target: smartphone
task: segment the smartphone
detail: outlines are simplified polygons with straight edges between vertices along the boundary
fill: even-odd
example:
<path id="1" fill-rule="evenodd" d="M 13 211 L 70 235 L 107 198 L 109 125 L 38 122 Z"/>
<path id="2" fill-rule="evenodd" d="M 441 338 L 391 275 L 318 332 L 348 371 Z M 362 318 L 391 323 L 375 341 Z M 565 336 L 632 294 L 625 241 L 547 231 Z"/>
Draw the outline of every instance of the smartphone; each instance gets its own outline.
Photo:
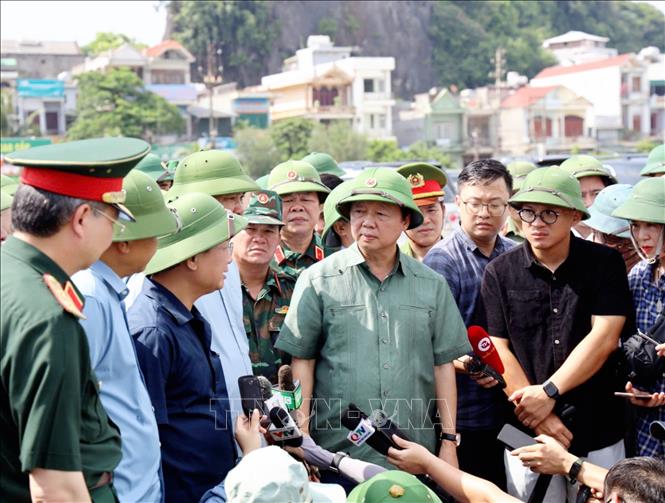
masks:
<path id="1" fill-rule="evenodd" d="M 499 433 L 497 439 L 506 445 L 511 450 L 530 445 L 533 445 L 538 443 L 535 439 L 510 424 L 505 424 Z"/>
<path id="2" fill-rule="evenodd" d="M 648 393 L 641 392 L 637 393 L 618 392 L 614 392 L 614 396 L 625 398 L 633 398 L 643 400 L 650 400 L 652 395 Z"/>
<path id="3" fill-rule="evenodd" d="M 246 375 L 238 378 L 238 383 L 241 400 L 241 405 L 244 412 L 247 417 L 250 417 L 254 409 L 260 409 L 262 416 L 264 413 L 263 407 L 264 403 L 262 396 L 262 392 L 258 378 L 253 375 Z"/>

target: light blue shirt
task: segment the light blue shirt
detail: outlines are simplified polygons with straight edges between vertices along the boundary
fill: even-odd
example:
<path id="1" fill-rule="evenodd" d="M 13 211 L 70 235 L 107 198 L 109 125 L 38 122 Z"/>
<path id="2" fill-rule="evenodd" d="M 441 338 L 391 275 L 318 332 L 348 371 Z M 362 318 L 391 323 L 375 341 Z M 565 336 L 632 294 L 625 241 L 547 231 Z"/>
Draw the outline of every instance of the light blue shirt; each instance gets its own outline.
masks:
<path id="1" fill-rule="evenodd" d="M 222 363 L 234 426 L 235 419 L 242 411 L 238 381 L 239 376 L 254 374 L 249 356 L 249 342 L 244 328 L 241 283 L 238 267 L 235 262 L 231 262 L 225 277 L 224 285 L 222 289 L 203 296 L 194 303 L 196 307 L 210 324 L 212 331 L 211 349 L 218 354 Z"/>
<path id="2" fill-rule="evenodd" d="M 122 444 L 122 458 L 114 473 L 113 483 L 120 501 L 135 502 L 162 502 L 162 487 L 160 475 L 161 460 L 158 428 L 150 399 L 138 365 L 134 346 L 128 328 L 123 300 L 129 291 L 123 280 L 104 262 L 98 261 L 88 269 L 74 275 L 73 280 L 85 298 L 84 314 L 87 318 L 81 322 L 88 339 L 92 367 L 99 381 L 101 400 L 110 418 L 120 428 Z"/>

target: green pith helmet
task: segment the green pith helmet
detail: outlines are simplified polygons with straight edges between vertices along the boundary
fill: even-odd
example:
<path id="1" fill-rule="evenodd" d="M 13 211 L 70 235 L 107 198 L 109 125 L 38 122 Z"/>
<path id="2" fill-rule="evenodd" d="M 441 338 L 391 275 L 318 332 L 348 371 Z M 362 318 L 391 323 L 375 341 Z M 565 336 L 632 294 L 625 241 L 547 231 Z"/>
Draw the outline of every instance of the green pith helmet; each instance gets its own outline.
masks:
<path id="1" fill-rule="evenodd" d="M 366 168 L 353 180 L 349 187 L 350 195 L 342 199 L 337 205 L 337 212 L 348 220 L 351 203 L 358 201 L 376 201 L 394 204 L 409 210 L 411 216 L 409 230 L 420 226 L 424 220 L 423 216 L 413 198 L 410 185 L 406 179 L 395 171 L 388 168 Z"/>
<path id="2" fill-rule="evenodd" d="M 13 197 L 17 190 L 19 186 L 19 180 L 5 175 L 0 175 L 0 190 L 8 195 Z"/>
<path id="3" fill-rule="evenodd" d="M 630 238 L 630 223 L 626 220 L 612 216 L 612 212 L 627 200 L 633 187 L 627 184 L 616 184 L 604 188 L 597 196 L 594 202 L 588 209 L 591 216 L 585 221 L 586 225 L 600 232 L 624 238 Z"/>
<path id="4" fill-rule="evenodd" d="M 661 144 L 650 151 L 645 167 L 640 172 L 640 176 L 649 176 L 665 174 L 665 144 Z"/>
<path id="5" fill-rule="evenodd" d="M 180 161 L 176 159 L 170 160 L 161 164 L 167 172 L 167 175 L 160 181 L 173 181 L 177 167 Z"/>
<path id="6" fill-rule="evenodd" d="M 602 163 L 592 156 L 586 155 L 574 155 L 563 162 L 559 167 L 577 179 L 593 176 L 597 176 L 606 180 L 606 185 L 616 184 L 618 181 L 607 169 L 603 167 Z"/>
<path id="7" fill-rule="evenodd" d="M 0 191 L 0 211 L 3 211 L 11 207 L 13 201 L 13 197 L 8 193 L 4 191 Z"/>
<path id="8" fill-rule="evenodd" d="M 424 206 L 433 204 L 441 199 L 444 195 L 443 189 L 447 182 L 447 178 L 444 172 L 432 164 L 420 162 L 406 164 L 400 167 L 397 172 L 407 179 L 411 187 L 414 200 L 418 206 Z"/>
<path id="9" fill-rule="evenodd" d="M 254 192 L 251 197 L 248 205 L 243 214 L 249 223 L 255 224 L 278 225 L 284 225 L 282 214 L 282 202 L 280 197 L 276 192 L 264 190 L 262 191 Z"/>
<path id="10" fill-rule="evenodd" d="M 147 266 L 145 271 L 146 275 L 157 273 L 178 264 L 199 253 L 204 252 L 229 239 L 247 226 L 246 218 L 228 212 L 225 208 L 210 195 L 201 193 L 188 193 L 177 198 L 172 204 L 180 218 L 181 226 L 179 232 L 160 237 L 157 252 Z"/>
<path id="11" fill-rule="evenodd" d="M 302 160 L 311 164 L 319 174 L 328 173 L 336 175 L 341 177 L 346 173 L 341 169 L 333 158 L 333 157 L 326 153 L 319 153 L 313 152 L 303 158 Z"/>
<path id="12" fill-rule="evenodd" d="M 164 181 L 168 175 L 168 171 L 164 167 L 159 157 L 153 153 L 149 153 L 138 163 L 134 169 L 142 172 L 148 175 L 153 180 L 156 182 Z"/>
<path id="13" fill-rule="evenodd" d="M 366 481 L 355 487 L 348 496 L 347 503 L 384 503 L 395 501 L 427 503 L 440 503 L 441 501 L 432 490 L 419 480 L 415 476 L 405 472 L 396 470 L 389 470 L 378 474 Z"/>
<path id="14" fill-rule="evenodd" d="M 524 181 L 526 177 L 529 173 L 537 168 L 535 164 L 529 161 L 521 160 L 517 160 L 519 161 L 514 161 L 508 164 L 506 167 L 508 171 L 511 175 L 513 179 L 513 192 L 517 192 L 522 188 Z"/>
<path id="15" fill-rule="evenodd" d="M 511 197 L 509 204 L 517 209 L 524 203 L 533 203 L 550 205 L 578 210 L 583 214 L 583 220 L 590 216 L 588 211 L 583 202 L 579 181 L 556 165 L 537 169 L 528 174 L 521 190 Z"/>
<path id="16" fill-rule="evenodd" d="M 612 213 L 613 216 L 633 221 L 638 221 L 665 224 L 665 177 L 652 177 L 641 181 L 635 185 L 627 200 Z"/>
<path id="17" fill-rule="evenodd" d="M 167 207 L 158 185 L 149 175 L 134 168 L 123 180 L 123 189 L 126 193 L 126 199 L 125 204 L 133 214 L 136 221 L 124 224 L 124 231 L 116 225 L 114 229 L 113 241 L 128 241 L 163 236 L 177 231 L 179 224 L 176 214 Z"/>
<path id="18" fill-rule="evenodd" d="M 189 192 L 200 192 L 215 196 L 256 191 L 260 187 L 248 176 L 237 159 L 229 153 L 217 150 L 205 150 L 191 154 L 180 161 L 175 173 L 173 186 L 169 189 L 169 194 L 172 199 Z"/>
<path id="19" fill-rule="evenodd" d="M 321 181 L 319 174 L 313 166 L 306 161 L 289 160 L 274 167 L 269 174 L 268 183 L 268 188 L 276 192 L 281 196 L 292 193 L 305 192 L 317 192 L 320 199 L 325 198 L 330 191 Z"/>
<path id="20" fill-rule="evenodd" d="M 353 180 L 347 180 L 336 187 L 332 190 L 326 199 L 323 210 L 324 220 L 324 227 L 322 235 L 322 240 L 326 243 L 327 236 L 332 229 L 334 223 L 343 218 L 338 212 L 336 207 L 338 202 L 342 199 L 350 195 L 350 190 Z"/>
<path id="21" fill-rule="evenodd" d="M 269 174 L 267 174 L 260 177 L 256 180 L 257 185 L 259 186 L 261 190 L 267 190 L 268 188 L 268 182 Z"/>

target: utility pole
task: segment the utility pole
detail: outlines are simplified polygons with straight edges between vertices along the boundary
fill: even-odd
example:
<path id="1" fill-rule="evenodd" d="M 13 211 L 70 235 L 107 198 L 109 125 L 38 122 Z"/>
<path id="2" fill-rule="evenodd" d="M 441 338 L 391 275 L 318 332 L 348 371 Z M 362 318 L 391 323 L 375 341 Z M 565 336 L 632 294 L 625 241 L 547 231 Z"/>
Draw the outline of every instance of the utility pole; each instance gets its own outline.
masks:
<path id="1" fill-rule="evenodd" d="M 216 141 L 217 131 L 214 125 L 213 96 L 214 88 L 220 85 L 223 80 L 222 74 L 223 68 L 221 61 L 222 48 L 215 50 L 213 43 L 209 43 L 207 50 L 207 71 L 203 78 L 203 82 L 209 93 L 209 132 L 210 148 L 214 149 L 216 145 Z M 198 71 L 202 71 L 201 66 Z"/>
<path id="2" fill-rule="evenodd" d="M 497 47 L 495 51 L 494 61 L 495 65 L 494 75 L 495 79 L 495 85 L 498 89 L 501 83 L 502 75 L 504 71 L 505 63 L 505 50 L 501 47 Z"/>

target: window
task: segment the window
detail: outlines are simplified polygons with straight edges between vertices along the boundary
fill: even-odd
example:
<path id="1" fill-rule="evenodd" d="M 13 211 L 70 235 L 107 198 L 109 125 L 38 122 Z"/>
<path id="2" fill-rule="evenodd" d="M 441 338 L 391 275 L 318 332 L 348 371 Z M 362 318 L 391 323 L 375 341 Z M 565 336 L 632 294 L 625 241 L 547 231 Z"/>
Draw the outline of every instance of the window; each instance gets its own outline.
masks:
<path id="1" fill-rule="evenodd" d="M 565 137 L 577 137 L 583 135 L 584 127 L 584 120 L 580 117 L 567 115 L 564 119 L 564 131 Z"/>
<path id="2" fill-rule="evenodd" d="M 453 126 L 451 122 L 445 121 L 447 122 L 442 122 L 436 123 L 435 131 L 436 139 L 440 139 L 451 138 L 453 137 Z"/>
<path id="3" fill-rule="evenodd" d="M 335 105 L 335 99 L 338 95 L 338 88 L 333 88 L 324 87 L 322 88 L 313 88 L 313 99 L 315 103 L 318 102 L 318 106 L 325 106 L 329 107 Z"/>
<path id="4" fill-rule="evenodd" d="M 533 119 L 533 122 L 535 138 L 540 139 L 552 136 L 552 122 L 550 118 L 547 118 L 543 121 L 542 117 L 538 116 Z"/>
<path id="5" fill-rule="evenodd" d="M 183 71 L 173 70 L 152 70 L 151 75 L 151 82 L 154 84 L 185 84 L 185 76 Z"/>
<path id="6" fill-rule="evenodd" d="M 364 79 L 364 92 L 367 93 L 373 93 L 374 91 L 374 80 L 372 79 Z"/>
<path id="7" fill-rule="evenodd" d="M 641 77 L 639 76 L 634 76 L 632 79 L 632 91 L 636 93 L 642 92 L 641 91 Z"/>
<path id="8" fill-rule="evenodd" d="M 58 134 L 58 118 L 59 120 L 58 112 L 45 112 L 46 134 Z"/>
<path id="9" fill-rule="evenodd" d="M 385 130 L 386 128 L 386 115 L 384 114 L 377 114 L 377 125 L 378 129 Z"/>
<path id="10" fill-rule="evenodd" d="M 364 79 L 364 93 L 385 93 L 386 87 L 386 83 L 385 79 Z"/>
<path id="11" fill-rule="evenodd" d="M 638 115 L 634 115 L 632 118 L 632 130 L 635 132 L 641 132 L 641 117 Z"/>

